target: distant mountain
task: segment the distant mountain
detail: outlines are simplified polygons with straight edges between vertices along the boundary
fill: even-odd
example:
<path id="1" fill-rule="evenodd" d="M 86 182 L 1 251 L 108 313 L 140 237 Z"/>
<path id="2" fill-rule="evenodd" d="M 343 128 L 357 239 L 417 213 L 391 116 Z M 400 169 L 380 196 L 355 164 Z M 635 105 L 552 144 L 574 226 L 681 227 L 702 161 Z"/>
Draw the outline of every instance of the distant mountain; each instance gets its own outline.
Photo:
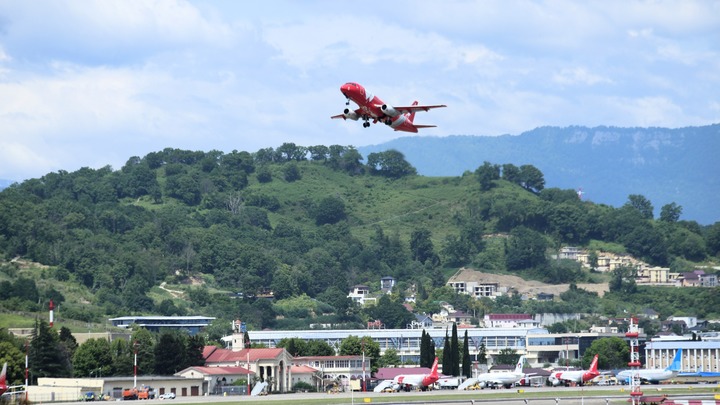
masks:
<path id="1" fill-rule="evenodd" d="M 564 189 L 583 189 L 585 199 L 614 206 L 622 206 L 631 194 L 642 194 L 654 204 L 656 218 L 663 205 L 674 202 L 683 208 L 681 219 L 694 220 L 705 225 L 720 221 L 720 123 L 708 126 L 673 129 L 662 128 L 568 127 L 542 127 L 514 136 L 458 136 L 438 137 L 416 136 L 399 138 L 383 144 L 359 147 L 359 151 L 365 158 L 369 153 L 394 149 L 400 151 L 422 176 L 457 176 L 466 171 L 473 171 L 486 161 L 496 164 L 534 165 L 544 173 L 547 187 L 556 187 Z"/>

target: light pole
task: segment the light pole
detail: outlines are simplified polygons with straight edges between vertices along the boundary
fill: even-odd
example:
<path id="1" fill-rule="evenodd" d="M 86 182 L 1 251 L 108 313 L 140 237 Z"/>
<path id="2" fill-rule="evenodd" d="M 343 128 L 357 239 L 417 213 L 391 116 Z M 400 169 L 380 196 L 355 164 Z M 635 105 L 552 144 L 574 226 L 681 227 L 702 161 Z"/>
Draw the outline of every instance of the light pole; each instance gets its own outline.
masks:
<path id="1" fill-rule="evenodd" d="M 137 340 L 135 340 L 133 345 L 134 347 L 134 387 L 136 390 L 137 386 L 137 368 L 138 348 L 139 344 Z"/>

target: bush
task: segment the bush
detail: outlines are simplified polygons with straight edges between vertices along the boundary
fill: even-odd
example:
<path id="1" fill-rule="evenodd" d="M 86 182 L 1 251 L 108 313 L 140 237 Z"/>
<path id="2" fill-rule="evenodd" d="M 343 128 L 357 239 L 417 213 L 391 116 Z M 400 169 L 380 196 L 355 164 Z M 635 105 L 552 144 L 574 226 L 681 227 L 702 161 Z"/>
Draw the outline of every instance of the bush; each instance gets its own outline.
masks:
<path id="1" fill-rule="evenodd" d="M 298 381 L 293 387 L 293 391 L 296 392 L 316 392 L 316 390 L 313 386 L 308 383 L 302 381 Z"/>

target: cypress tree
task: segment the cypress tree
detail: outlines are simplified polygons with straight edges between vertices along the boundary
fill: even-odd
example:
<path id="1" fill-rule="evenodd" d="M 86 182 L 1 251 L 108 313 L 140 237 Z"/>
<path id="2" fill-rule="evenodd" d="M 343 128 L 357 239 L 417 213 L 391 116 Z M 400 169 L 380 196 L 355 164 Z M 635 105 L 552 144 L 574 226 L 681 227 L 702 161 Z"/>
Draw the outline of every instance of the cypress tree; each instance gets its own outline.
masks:
<path id="1" fill-rule="evenodd" d="M 430 357 L 430 352 L 431 348 L 429 335 L 423 329 L 421 337 L 420 348 L 420 367 L 431 367 L 432 363 L 432 359 L 428 364 L 428 360 Z"/>
<path id="2" fill-rule="evenodd" d="M 452 371 L 451 354 L 450 340 L 448 336 L 447 329 L 446 327 L 446 333 L 444 343 L 442 363 L 443 374 L 447 374 L 452 372 Z"/>
<path id="3" fill-rule="evenodd" d="M 463 352 L 462 361 L 462 373 L 465 377 L 470 378 L 472 377 L 471 362 L 469 351 L 469 344 L 468 333 L 466 329 L 464 336 Z"/>
<path id="4" fill-rule="evenodd" d="M 453 376 L 460 376 L 460 360 L 459 345 L 457 329 L 457 324 L 453 323 L 451 340 L 450 344 L 451 348 L 451 355 L 450 359 L 452 366 L 451 372 Z"/>

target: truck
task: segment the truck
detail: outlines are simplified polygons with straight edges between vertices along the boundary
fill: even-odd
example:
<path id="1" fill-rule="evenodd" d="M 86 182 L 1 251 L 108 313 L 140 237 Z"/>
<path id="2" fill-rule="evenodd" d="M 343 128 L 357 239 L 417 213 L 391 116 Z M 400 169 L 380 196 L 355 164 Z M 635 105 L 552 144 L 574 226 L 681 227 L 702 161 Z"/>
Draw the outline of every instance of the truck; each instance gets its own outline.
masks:
<path id="1" fill-rule="evenodd" d="M 143 387 L 139 388 L 132 388 L 124 389 L 122 396 L 123 400 L 130 400 L 155 399 L 156 395 L 155 390 L 151 387 Z"/>

